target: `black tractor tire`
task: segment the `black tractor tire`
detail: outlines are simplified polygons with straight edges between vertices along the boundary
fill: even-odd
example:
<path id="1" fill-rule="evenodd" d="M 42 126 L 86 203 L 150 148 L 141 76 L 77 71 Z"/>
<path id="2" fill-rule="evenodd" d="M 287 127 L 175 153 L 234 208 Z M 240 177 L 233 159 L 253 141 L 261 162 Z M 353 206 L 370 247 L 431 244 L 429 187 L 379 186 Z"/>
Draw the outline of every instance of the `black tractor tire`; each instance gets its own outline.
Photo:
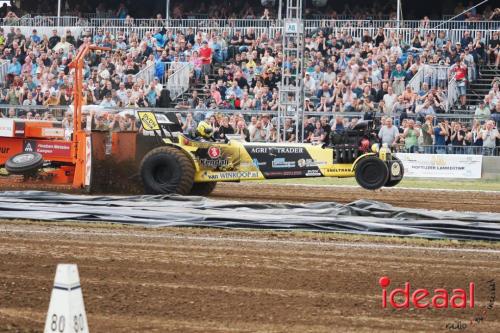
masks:
<path id="1" fill-rule="evenodd" d="M 24 152 L 15 155 L 8 159 L 5 164 L 5 169 L 11 174 L 33 175 L 43 166 L 44 162 L 43 157 L 40 153 L 34 152 Z"/>
<path id="2" fill-rule="evenodd" d="M 143 159 L 140 166 L 140 173 L 146 194 L 173 194 L 188 195 L 193 187 L 194 175 L 195 171 L 194 166 L 188 156 L 178 149 L 174 147 L 164 146 L 151 150 Z"/>
<path id="3" fill-rule="evenodd" d="M 400 166 L 400 169 L 401 179 L 393 180 L 388 180 L 384 186 L 387 187 L 393 187 L 399 184 L 403 178 L 404 174 L 404 168 L 403 164 L 399 158 L 395 157 L 394 158 Z"/>
<path id="4" fill-rule="evenodd" d="M 375 190 L 380 188 L 384 186 L 387 182 L 389 178 L 389 171 L 387 166 L 385 162 L 375 156 L 367 156 L 359 161 L 356 166 L 355 173 L 355 177 L 358 184 L 362 187 L 369 190 Z"/>
<path id="5" fill-rule="evenodd" d="M 217 184 L 217 182 L 202 182 L 198 183 L 194 183 L 190 193 L 190 195 L 199 196 L 207 196 L 211 194 L 215 188 Z"/>

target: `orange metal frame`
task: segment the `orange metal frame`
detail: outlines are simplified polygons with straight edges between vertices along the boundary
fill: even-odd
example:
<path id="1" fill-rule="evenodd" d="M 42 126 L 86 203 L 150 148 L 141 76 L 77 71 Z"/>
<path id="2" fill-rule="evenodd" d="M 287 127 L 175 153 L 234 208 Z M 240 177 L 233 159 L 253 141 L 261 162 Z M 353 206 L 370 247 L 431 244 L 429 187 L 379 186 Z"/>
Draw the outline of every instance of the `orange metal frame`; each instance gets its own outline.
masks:
<path id="1" fill-rule="evenodd" d="M 74 95 L 73 110 L 73 135 L 72 144 L 73 160 L 72 162 L 75 166 L 75 173 L 73 181 L 73 188 L 83 188 L 85 183 L 86 165 L 87 162 L 86 157 L 87 132 L 82 127 L 82 114 L 83 98 L 82 94 L 83 84 L 83 77 L 84 57 L 92 50 L 110 51 L 111 49 L 89 44 L 83 44 L 78 53 L 68 67 L 75 69 L 73 91 Z"/>

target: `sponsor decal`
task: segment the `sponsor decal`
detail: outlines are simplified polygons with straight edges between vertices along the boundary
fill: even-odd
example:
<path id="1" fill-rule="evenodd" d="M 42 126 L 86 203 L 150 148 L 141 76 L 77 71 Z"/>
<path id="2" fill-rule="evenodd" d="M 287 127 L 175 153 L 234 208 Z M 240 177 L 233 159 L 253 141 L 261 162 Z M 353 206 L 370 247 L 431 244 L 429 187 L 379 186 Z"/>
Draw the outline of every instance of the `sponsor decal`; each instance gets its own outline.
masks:
<path id="1" fill-rule="evenodd" d="M 149 131 L 153 131 L 160 130 L 160 127 L 157 121 L 155 114 L 152 112 L 145 112 L 139 111 L 138 114 L 139 118 L 144 129 L 144 130 Z"/>
<path id="2" fill-rule="evenodd" d="M 401 169 L 399 163 L 393 163 L 391 167 L 391 174 L 394 176 L 399 176 L 401 172 Z"/>
<path id="3" fill-rule="evenodd" d="M 321 165 L 325 165 L 327 163 L 324 161 L 315 161 L 311 159 L 299 159 L 297 162 L 298 167 L 304 168 L 309 167 L 316 167 Z"/>
<path id="4" fill-rule="evenodd" d="M 322 176 L 321 172 L 320 171 L 316 169 L 317 170 L 313 169 L 309 169 L 311 170 L 307 170 L 305 174 L 306 177 L 317 177 Z"/>
<path id="5" fill-rule="evenodd" d="M 251 147 L 250 149 L 250 153 L 265 154 L 300 154 L 304 153 L 304 148 L 302 147 Z"/>
<path id="6" fill-rule="evenodd" d="M 275 158 L 272 162 L 272 167 L 275 168 L 295 168 L 296 164 L 294 161 L 286 161 L 285 158 Z"/>
<path id="7" fill-rule="evenodd" d="M 226 167 L 229 165 L 229 161 L 225 159 L 207 159 L 201 158 L 203 159 L 199 159 L 201 165 L 205 167 L 214 168 L 222 167 Z"/>
<path id="8" fill-rule="evenodd" d="M 272 171 L 264 172 L 264 175 L 269 178 L 291 177 L 302 177 L 303 175 L 303 170 L 284 170 L 282 171 Z"/>
<path id="9" fill-rule="evenodd" d="M 0 154 L 8 154 L 10 150 L 10 147 L 0 147 Z"/>
<path id="10" fill-rule="evenodd" d="M 206 177 L 211 180 L 218 180 L 235 179 L 254 178 L 258 178 L 259 176 L 258 172 L 254 171 L 236 171 L 232 172 L 223 172 L 210 174 L 206 173 L 205 174 Z"/>
<path id="11" fill-rule="evenodd" d="M 36 150 L 36 141 L 30 140 L 26 140 L 24 144 L 24 149 L 22 149 L 26 152 L 35 152 Z"/>
<path id="12" fill-rule="evenodd" d="M 59 141 L 25 140 L 23 150 L 26 152 L 37 152 L 41 154 L 46 158 L 67 158 L 71 157 L 71 143 L 67 142 Z"/>
<path id="13" fill-rule="evenodd" d="M 208 154 L 210 158 L 214 159 L 219 158 L 219 157 L 221 154 L 220 148 L 213 146 L 208 149 Z"/>

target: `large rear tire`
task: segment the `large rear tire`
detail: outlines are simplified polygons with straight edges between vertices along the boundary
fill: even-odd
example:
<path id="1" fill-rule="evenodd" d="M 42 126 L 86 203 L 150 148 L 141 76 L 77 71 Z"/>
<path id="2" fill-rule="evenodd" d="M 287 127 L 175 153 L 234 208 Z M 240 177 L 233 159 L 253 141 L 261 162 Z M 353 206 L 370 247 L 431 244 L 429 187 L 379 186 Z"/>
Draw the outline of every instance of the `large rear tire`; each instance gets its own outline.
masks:
<path id="1" fill-rule="evenodd" d="M 380 188 L 384 186 L 387 182 L 389 178 L 389 171 L 387 166 L 385 162 L 374 156 L 369 156 L 360 160 L 357 165 L 355 171 L 355 176 L 356 180 L 360 186 L 366 189 L 371 190 L 375 190 Z"/>
<path id="2" fill-rule="evenodd" d="M 188 195 L 193 187 L 193 183 L 195 170 L 191 160 L 183 152 L 176 148 L 168 146 L 156 148 L 149 152 L 142 160 L 140 168 L 140 173 L 146 194 L 173 194 Z"/>
<path id="3" fill-rule="evenodd" d="M 217 182 L 202 182 L 198 183 L 194 183 L 190 193 L 191 195 L 200 196 L 207 196 L 211 194 L 215 188 L 217 184 Z"/>
<path id="4" fill-rule="evenodd" d="M 34 152 L 24 152 L 15 155 L 8 159 L 5 164 L 5 168 L 8 172 L 12 174 L 33 175 L 43 166 L 44 162 L 43 157 L 40 153 Z"/>
<path id="5" fill-rule="evenodd" d="M 403 178 L 404 174 L 404 167 L 402 162 L 401 161 L 401 160 L 396 157 L 393 158 L 397 161 L 398 165 L 399 163 L 401 178 L 396 180 L 388 180 L 386 184 L 385 183 L 385 187 L 393 187 L 399 184 Z"/>

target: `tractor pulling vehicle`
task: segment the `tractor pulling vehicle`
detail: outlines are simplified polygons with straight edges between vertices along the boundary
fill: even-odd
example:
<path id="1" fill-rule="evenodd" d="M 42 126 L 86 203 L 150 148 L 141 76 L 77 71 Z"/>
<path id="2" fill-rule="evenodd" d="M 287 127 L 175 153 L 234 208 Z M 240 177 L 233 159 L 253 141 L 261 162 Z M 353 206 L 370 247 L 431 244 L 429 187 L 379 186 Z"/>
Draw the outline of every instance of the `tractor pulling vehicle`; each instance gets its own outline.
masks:
<path id="1" fill-rule="evenodd" d="M 329 144 L 319 145 L 295 143 L 254 143 L 242 141 L 239 137 L 231 136 L 220 142 L 211 139 L 209 124 L 200 125 L 194 138 L 179 133 L 179 125 L 173 113 L 164 114 L 141 110 L 136 113 L 142 125 L 140 132 L 115 132 L 91 130 L 91 116 L 82 114 L 82 77 L 83 59 L 90 50 L 103 49 L 90 45 L 84 45 L 70 65 L 75 71 L 73 118 L 73 129 L 69 139 L 59 122 L 46 122 L 0 118 L 0 168 L 5 168 L 7 174 L 0 172 L 0 188 L 51 189 L 69 191 L 139 193 L 157 194 L 206 195 L 211 193 L 218 182 L 233 182 L 282 178 L 321 177 L 355 177 L 359 185 L 366 189 L 373 190 L 397 185 L 404 176 L 403 164 L 385 147 L 378 149 L 372 134 L 370 123 L 359 123 L 355 129 L 333 134 Z M 84 127 L 83 118 L 87 119 Z"/>
<path id="2" fill-rule="evenodd" d="M 157 135 L 162 135 L 162 146 L 150 150 L 144 157 L 139 168 L 145 191 L 152 194 L 169 193 L 207 195 L 212 192 L 218 182 L 288 178 L 317 177 L 355 177 L 359 185 L 366 189 L 374 190 L 383 187 L 391 187 L 396 185 L 402 180 L 404 172 L 402 163 L 385 147 L 380 148 L 370 140 L 370 123 L 360 123 L 355 129 L 345 131 L 337 137 L 332 136 L 336 143 L 321 145 L 294 143 L 257 143 L 245 142 L 238 136 L 230 136 L 222 142 L 210 140 L 210 135 L 198 135 L 195 139 L 179 133 L 172 133 L 169 127 L 173 123 L 160 125 L 154 112 L 138 112 L 144 129 L 155 131 Z"/>

